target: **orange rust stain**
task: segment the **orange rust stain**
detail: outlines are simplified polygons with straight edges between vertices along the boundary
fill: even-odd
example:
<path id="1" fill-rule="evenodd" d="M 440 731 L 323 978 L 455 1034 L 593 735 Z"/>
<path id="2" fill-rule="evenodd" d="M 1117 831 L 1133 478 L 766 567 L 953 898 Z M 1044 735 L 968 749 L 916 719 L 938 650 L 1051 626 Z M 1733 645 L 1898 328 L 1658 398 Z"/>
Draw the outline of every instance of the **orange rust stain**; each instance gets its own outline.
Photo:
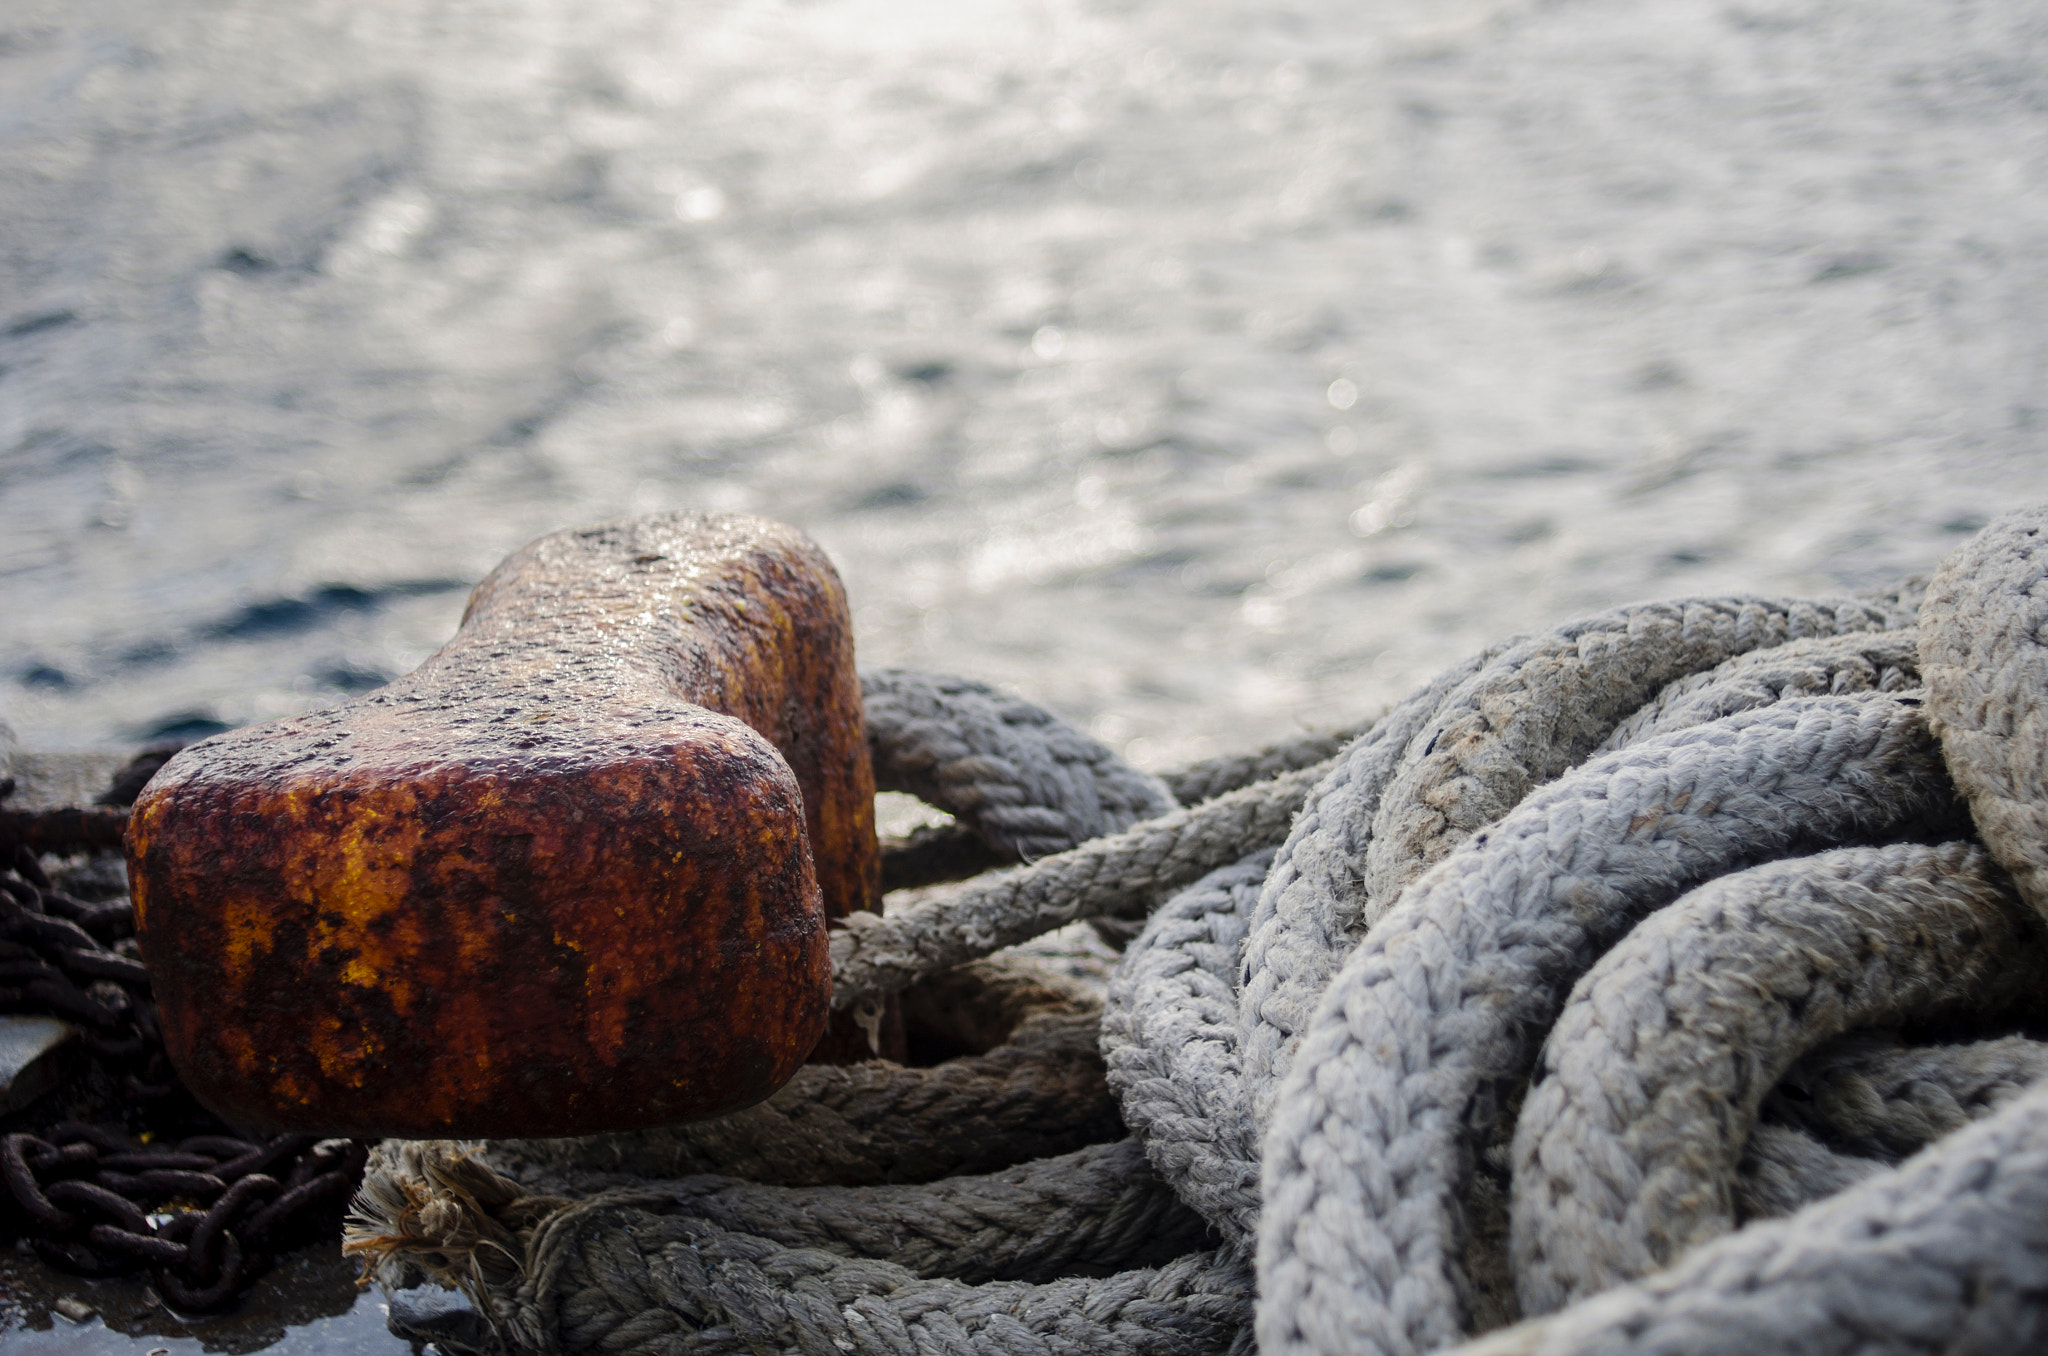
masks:
<path id="1" fill-rule="evenodd" d="M 514 555 L 476 589 L 458 637 L 411 676 L 342 708 L 217 737 L 173 761 L 137 810 L 130 846 L 146 958 L 161 978 L 167 1042 L 194 1090 L 243 1122 L 370 1133 L 557 1134 L 719 1113 L 763 1096 L 791 1072 L 817 1035 L 829 979 L 819 922 L 875 900 L 872 789 L 842 590 L 814 546 L 770 524 L 669 519 L 556 535 Z"/>

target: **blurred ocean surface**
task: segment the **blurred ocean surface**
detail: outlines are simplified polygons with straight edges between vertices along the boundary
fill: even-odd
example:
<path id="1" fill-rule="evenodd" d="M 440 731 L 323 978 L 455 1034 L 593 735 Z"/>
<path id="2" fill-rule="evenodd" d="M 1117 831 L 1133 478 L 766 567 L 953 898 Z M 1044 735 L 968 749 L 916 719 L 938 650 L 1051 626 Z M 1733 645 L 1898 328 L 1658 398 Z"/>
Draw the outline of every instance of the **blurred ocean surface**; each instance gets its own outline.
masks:
<path id="1" fill-rule="evenodd" d="M 0 9 L 0 710 L 32 748 L 118 747 L 327 704 L 410 669 L 452 632 L 467 587 L 508 550 L 552 528 L 671 506 L 759 512 L 808 528 L 846 575 L 863 659 L 979 675 L 1057 707 L 1152 767 L 1360 716 L 1486 641 L 1642 596 L 1858 589 L 1924 568 L 2000 508 L 2048 497 L 2048 12 L 2016 0 L 1569 0 L 1539 4 L 1444 0 L 495 0 L 8 0 Z M 288 1339 L 309 1354 L 400 1351 L 369 1299 Z M 112 1351 L 120 1341 L 94 1324 L 7 1335 L 25 1351 Z"/>
<path id="2" fill-rule="evenodd" d="M 555 527 L 675 506 L 763 513 L 810 530 L 845 574 L 863 658 L 993 679 L 1071 715 L 1152 767 L 1360 716 L 1486 641 L 1643 596 L 1853 590 L 1928 567 L 1990 513 L 2048 496 L 2048 11 L 2016 0 L 1559 0 L 787 0 L 8 0 L 0 9 L 0 709 L 30 747 L 115 747 L 330 703 L 408 670 L 451 633 L 469 585 L 510 548 Z"/>

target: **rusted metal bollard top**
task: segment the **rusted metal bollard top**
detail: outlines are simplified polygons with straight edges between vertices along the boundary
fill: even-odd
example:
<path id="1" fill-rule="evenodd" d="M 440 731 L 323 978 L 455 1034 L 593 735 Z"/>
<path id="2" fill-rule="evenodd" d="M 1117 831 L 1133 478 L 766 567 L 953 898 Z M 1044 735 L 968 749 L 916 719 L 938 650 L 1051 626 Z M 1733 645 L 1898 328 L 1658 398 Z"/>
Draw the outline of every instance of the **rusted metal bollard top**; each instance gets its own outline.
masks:
<path id="1" fill-rule="evenodd" d="M 844 591 L 823 552 L 794 530 L 761 519 L 670 514 L 557 533 L 514 553 L 476 588 L 456 637 L 412 674 L 340 707 L 215 736 L 173 758 L 135 806 L 127 845 L 139 933 L 161 1007 L 167 1051 L 197 1096 L 238 1124 L 361 1134 L 558 1136 L 720 1115 L 769 1095 L 804 1061 L 824 1027 L 829 988 L 824 919 L 874 904 L 878 887 L 871 779 Z"/>

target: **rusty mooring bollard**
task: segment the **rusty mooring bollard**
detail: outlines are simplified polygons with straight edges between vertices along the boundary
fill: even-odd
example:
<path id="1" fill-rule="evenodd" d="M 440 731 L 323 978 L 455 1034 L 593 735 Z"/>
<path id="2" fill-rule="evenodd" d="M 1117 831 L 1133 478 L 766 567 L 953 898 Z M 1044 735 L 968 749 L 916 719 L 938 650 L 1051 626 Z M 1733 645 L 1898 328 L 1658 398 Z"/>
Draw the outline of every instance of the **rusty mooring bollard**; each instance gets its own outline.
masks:
<path id="1" fill-rule="evenodd" d="M 127 845 L 139 933 L 172 1059 L 192 1091 L 223 1116 L 245 1125 L 367 1135 L 564 1135 L 713 1116 L 766 1097 L 799 1067 L 824 1030 L 829 986 L 824 920 L 872 904 L 878 895 L 872 784 L 844 594 L 828 559 L 797 531 L 758 519 L 671 514 L 558 533 L 514 553 L 476 588 L 456 637 L 412 674 L 339 707 L 216 736 L 180 752 L 149 785 L 134 811 Z"/>

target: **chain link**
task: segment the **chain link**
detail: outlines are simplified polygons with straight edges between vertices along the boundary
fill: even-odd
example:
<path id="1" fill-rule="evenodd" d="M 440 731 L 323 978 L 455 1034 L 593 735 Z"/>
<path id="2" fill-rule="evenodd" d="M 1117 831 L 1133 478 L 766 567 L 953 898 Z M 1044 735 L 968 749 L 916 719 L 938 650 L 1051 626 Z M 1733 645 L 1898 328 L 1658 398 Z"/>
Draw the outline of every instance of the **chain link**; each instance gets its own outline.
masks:
<path id="1" fill-rule="evenodd" d="M 190 1137 L 166 1149 L 153 1149 L 100 1127 L 65 1121 L 43 1134 L 15 1133 L 0 1137 L 0 1178 L 5 1180 L 0 1215 L 45 1263 L 77 1275 L 105 1277 L 149 1269 L 162 1296 L 179 1312 L 200 1313 L 221 1309 L 270 1266 L 277 1252 L 337 1231 L 341 1210 L 359 1182 L 368 1147 L 355 1141 L 294 1134 L 256 1141 L 218 1135 Z"/>
<path id="2" fill-rule="evenodd" d="M 105 1277 L 147 1270 L 165 1301 L 177 1312 L 197 1314 L 222 1310 L 270 1267 L 280 1251 L 338 1233 L 341 1216 L 362 1175 L 368 1144 L 308 1135 L 249 1137 L 213 1121 L 217 1129 L 157 1145 L 101 1125 L 68 1120 L 44 1130 L 0 1135 L 0 1242 L 22 1237 L 47 1265 L 85 1277 Z M 104 847 L 106 811 L 62 810 L 35 814 L 0 811 L 0 1012 L 58 1016 L 79 1026 L 82 1043 L 145 1122 L 175 1105 L 189 1123 L 189 1102 L 164 1052 L 147 970 L 134 955 L 132 906 L 124 899 L 93 905 L 54 888 L 37 852 Z M 0 780 L 1 801 L 13 788 Z"/>

